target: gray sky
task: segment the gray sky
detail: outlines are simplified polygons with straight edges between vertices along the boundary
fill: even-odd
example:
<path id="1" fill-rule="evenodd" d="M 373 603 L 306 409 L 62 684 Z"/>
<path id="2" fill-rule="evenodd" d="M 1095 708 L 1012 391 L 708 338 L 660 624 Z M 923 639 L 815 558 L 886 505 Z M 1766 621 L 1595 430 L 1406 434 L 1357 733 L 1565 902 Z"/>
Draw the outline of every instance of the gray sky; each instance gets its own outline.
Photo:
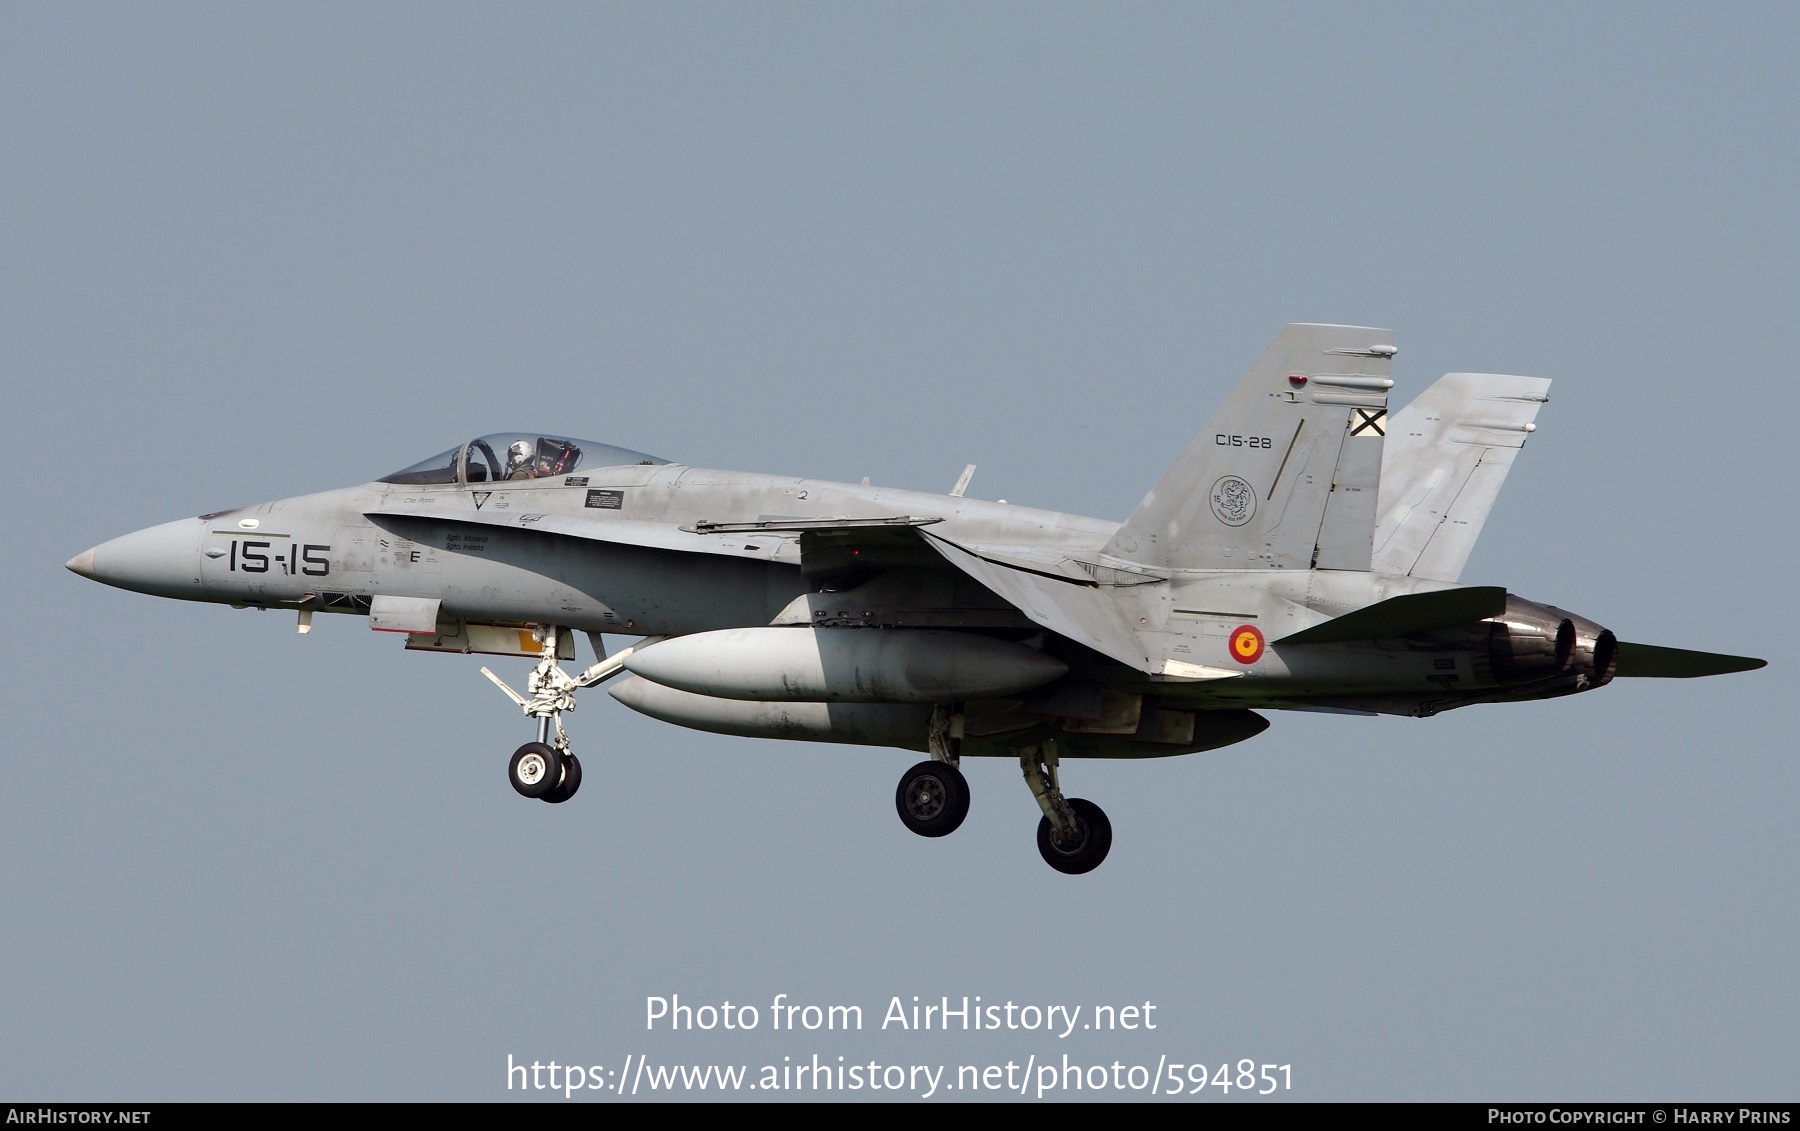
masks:
<path id="1" fill-rule="evenodd" d="M 54 1099 L 505 1098 L 505 1059 L 888 1062 L 1291 1062 L 1297 1098 L 1792 1099 L 1799 1046 L 1794 562 L 1797 14 L 1785 5 L 121 6 L 12 4 L 0 8 L 0 362 L 16 485 L 6 492 L 0 658 L 0 1095 Z M 569 722 L 589 780 L 571 805 L 526 804 L 505 785 L 504 760 L 530 729 L 464 658 L 412 655 L 346 617 L 297 638 L 289 618 L 112 592 L 62 571 L 65 558 L 110 536 L 188 514 L 368 480 L 485 430 L 557 429 L 692 463 L 942 490 L 973 460 L 973 495 L 1122 519 L 1285 321 L 1349 321 L 1396 329 L 1396 404 L 1450 369 L 1528 373 L 1557 382 L 1465 577 L 1583 612 L 1632 640 L 1766 656 L 1767 671 L 1698 682 L 1622 681 L 1596 694 L 1412 720 L 1286 715 L 1249 744 L 1168 761 L 1068 766 L 1065 784 L 1107 808 L 1117 840 L 1103 869 L 1075 880 L 1046 869 L 1032 845 L 1037 813 L 1012 764 L 973 763 L 970 820 L 940 843 L 912 837 L 892 813 L 904 752 L 736 740 L 665 727 L 591 693 Z M 875 1026 L 892 995 L 1083 1005 L 1156 1003 L 1154 1034 L 898 1033 Z M 865 1008 L 860 1035 L 645 1033 L 645 996 L 766 1004 L 780 994 Z"/>

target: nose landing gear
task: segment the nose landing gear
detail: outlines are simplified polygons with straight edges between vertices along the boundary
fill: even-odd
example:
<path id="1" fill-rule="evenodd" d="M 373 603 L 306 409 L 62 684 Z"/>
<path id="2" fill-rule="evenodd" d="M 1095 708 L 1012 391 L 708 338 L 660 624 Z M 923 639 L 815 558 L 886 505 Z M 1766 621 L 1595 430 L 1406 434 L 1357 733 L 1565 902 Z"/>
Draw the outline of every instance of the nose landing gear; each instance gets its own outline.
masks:
<path id="1" fill-rule="evenodd" d="M 543 794 L 540 799 L 550 804 L 559 804 L 572 798 L 580 787 L 582 776 L 580 764 L 574 753 L 562 752 L 561 757 L 562 764 L 559 783 Z"/>
<path id="2" fill-rule="evenodd" d="M 536 799 L 544 798 L 562 785 L 564 755 L 554 747 L 542 742 L 531 742 L 520 747 L 513 755 L 509 764 L 509 779 L 514 789 L 523 796 Z"/>
<path id="3" fill-rule="evenodd" d="M 572 752 L 562 722 L 562 713 L 576 709 L 575 691 L 598 685 L 623 670 L 623 660 L 637 649 L 664 639 L 661 635 L 644 640 L 609 657 L 599 650 L 599 636 L 589 636 L 596 646 L 599 661 L 578 676 L 571 676 L 557 664 L 558 634 L 568 630 L 552 626 L 536 629 L 534 635 L 542 647 L 541 659 L 526 680 L 530 697 L 521 696 L 485 666 L 480 671 L 538 724 L 538 738 L 515 751 L 509 763 L 508 776 L 513 789 L 523 796 L 557 804 L 571 799 L 579 788 L 582 776 L 580 764 Z"/>

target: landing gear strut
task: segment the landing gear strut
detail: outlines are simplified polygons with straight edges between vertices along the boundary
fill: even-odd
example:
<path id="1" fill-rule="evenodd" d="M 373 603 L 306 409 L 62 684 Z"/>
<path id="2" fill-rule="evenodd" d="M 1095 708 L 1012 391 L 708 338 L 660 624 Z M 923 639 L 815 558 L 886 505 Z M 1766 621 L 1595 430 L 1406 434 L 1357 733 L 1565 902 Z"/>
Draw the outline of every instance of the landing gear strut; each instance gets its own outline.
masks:
<path id="1" fill-rule="evenodd" d="M 1020 751 L 1020 762 L 1024 777 L 1043 813 L 1036 835 L 1040 854 L 1051 867 L 1067 874 L 1081 874 L 1094 870 L 1106 857 L 1113 842 L 1110 821 L 1096 804 L 1080 798 L 1064 799 L 1058 779 L 1059 760 L 1053 739 Z"/>
<path id="2" fill-rule="evenodd" d="M 580 787 L 582 774 L 580 764 L 570 749 L 561 715 L 576 708 L 574 692 L 600 684 L 623 670 L 623 660 L 634 651 L 665 638 L 653 636 L 609 657 L 601 651 L 599 637 L 591 635 L 599 661 L 576 677 L 566 673 L 556 661 L 562 628 L 547 626 L 535 630 L 533 635 L 542 647 L 541 658 L 526 680 L 530 697 L 521 696 L 485 666 L 480 671 L 520 707 L 526 716 L 537 720 L 538 738 L 515 751 L 509 763 L 509 779 L 514 789 L 523 796 L 557 804 L 571 799 Z"/>

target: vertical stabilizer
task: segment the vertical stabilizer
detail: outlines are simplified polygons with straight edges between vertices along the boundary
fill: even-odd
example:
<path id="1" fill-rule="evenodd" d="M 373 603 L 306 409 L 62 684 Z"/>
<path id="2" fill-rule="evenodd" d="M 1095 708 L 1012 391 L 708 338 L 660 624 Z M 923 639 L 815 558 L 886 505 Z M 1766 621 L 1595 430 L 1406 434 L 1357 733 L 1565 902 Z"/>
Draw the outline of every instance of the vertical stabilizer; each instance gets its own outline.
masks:
<path id="1" fill-rule="evenodd" d="M 1457 582 L 1518 452 L 1532 431 L 1537 410 L 1548 400 L 1548 379 L 1492 374 L 1454 373 L 1445 375 L 1393 417 L 1382 465 L 1380 512 L 1372 562 L 1376 571 Z"/>
<path id="2" fill-rule="evenodd" d="M 1380 476 L 1392 347 L 1390 330 L 1346 326 L 1297 324 L 1286 327 L 1185 451 L 1121 527 L 1105 550 L 1112 556 L 1163 568 L 1369 569 Z"/>

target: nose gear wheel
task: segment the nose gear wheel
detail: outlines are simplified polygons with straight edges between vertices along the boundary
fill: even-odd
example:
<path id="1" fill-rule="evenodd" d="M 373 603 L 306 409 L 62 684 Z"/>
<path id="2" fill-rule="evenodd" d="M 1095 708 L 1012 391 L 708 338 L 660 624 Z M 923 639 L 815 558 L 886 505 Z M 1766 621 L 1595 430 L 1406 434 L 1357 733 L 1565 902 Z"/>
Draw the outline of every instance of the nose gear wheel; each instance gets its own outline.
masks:
<path id="1" fill-rule="evenodd" d="M 554 804 L 559 804 L 572 798 L 580 787 L 582 773 L 579 761 L 572 753 L 562 753 L 561 758 L 562 765 L 560 778 L 557 785 L 543 794 L 541 800 Z"/>
<path id="2" fill-rule="evenodd" d="M 563 758 L 555 748 L 542 742 L 532 742 L 522 745 L 513 755 L 509 764 L 509 779 L 515 791 L 528 798 L 543 798 L 561 783 L 563 771 Z"/>

